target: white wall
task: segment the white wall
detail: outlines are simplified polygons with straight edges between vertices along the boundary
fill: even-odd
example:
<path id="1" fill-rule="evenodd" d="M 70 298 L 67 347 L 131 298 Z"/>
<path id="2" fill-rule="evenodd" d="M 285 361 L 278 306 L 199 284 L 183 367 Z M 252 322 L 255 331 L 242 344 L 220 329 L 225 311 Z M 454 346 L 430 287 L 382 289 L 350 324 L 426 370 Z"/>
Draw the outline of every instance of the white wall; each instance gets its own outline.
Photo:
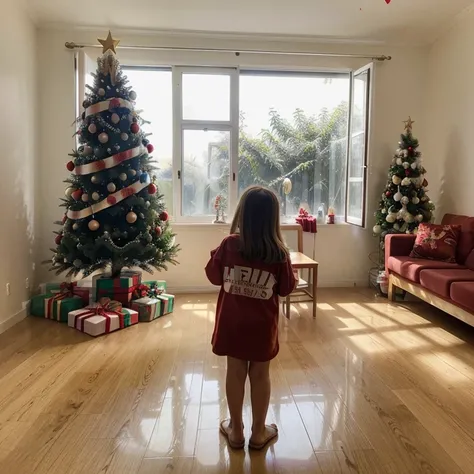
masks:
<path id="1" fill-rule="evenodd" d="M 474 44 L 474 11 L 466 11 L 455 25 L 434 44 L 429 55 L 427 85 L 425 135 L 429 140 L 426 156 L 425 165 L 430 173 L 430 194 L 438 208 L 437 213 L 438 221 L 445 212 L 474 216 L 474 58 L 473 54 Z"/>
<path id="2" fill-rule="evenodd" d="M 159 36 L 151 34 L 140 36 L 115 31 L 113 35 L 121 39 L 124 44 L 147 44 L 212 47 L 244 49 L 330 50 L 337 52 L 388 54 L 393 56 L 393 61 L 377 64 L 376 69 L 373 126 L 373 144 L 371 155 L 368 200 L 369 204 L 367 230 L 346 226 L 330 226 L 321 228 L 316 240 L 316 257 L 320 263 L 320 285 L 339 286 L 366 285 L 369 265 L 368 254 L 377 247 L 372 234 L 372 216 L 386 178 L 386 173 L 403 128 L 402 121 L 409 115 L 415 118 L 421 117 L 422 99 L 424 88 L 427 50 L 422 48 L 399 48 L 358 45 L 265 42 L 261 39 L 235 39 L 181 36 Z M 101 37 L 107 32 L 76 30 L 64 31 L 45 29 L 39 31 L 39 48 L 41 87 L 40 121 L 41 125 L 41 164 L 39 174 L 40 191 L 38 205 L 40 216 L 38 261 L 49 257 L 48 249 L 52 241 L 53 221 L 60 218 L 59 199 L 64 193 L 63 179 L 68 175 L 64 165 L 68 159 L 67 154 L 73 145 L 71 124 L 74 119 L 74 102 L 73 53 L 64 48 L 65 41 L 96 43 L 97 34 Z M 255 55 L 207 54 L 160 52 L 152 51 L 142 52 L 120 50 L 119 58 L 122 62 L 146 65 L 176 62 L 181 64 L 262 66 L 310 69 L 335 68 L 344 69 L 361 67 L 368 61 L 360 59 L 259 56 Z M 209 287 L 202 271 L 211 249 L 219 243 L 225 232 L 223 228 L 208 226 L 176 226 L 177 238 L 183 249 L 179 256 L 180 266 L 171 268 L 165 276 L 172 289 L 203 289 Z M 38 282 L 52 278 L 44 267 L 38 271 Z M 306 253 L 312 256 L 312 238 L 308 236 L 305 246 Z"/>
<path id="3" fill-rule="evenodd" d="M 32 279 L 34 257 L 34 220 L 35 168 L 39 154 L 36 141 L 38 125 L 37 119 L 36 66 L 36 30 L 27 15 L 22 2 L 2 2 L 0 19 L 0 88 L 2 99 L 2 117 L 0 129 L 0 153 L 2 180 L 0 188 L 0 201 L 2 206 L 0 228 L 0 333 L 25 316 L 24 303 L 29 300 L 25 282 L 26 278 Z M 11 293 L 7 297 L 6 284 L 10 284 Z"/>

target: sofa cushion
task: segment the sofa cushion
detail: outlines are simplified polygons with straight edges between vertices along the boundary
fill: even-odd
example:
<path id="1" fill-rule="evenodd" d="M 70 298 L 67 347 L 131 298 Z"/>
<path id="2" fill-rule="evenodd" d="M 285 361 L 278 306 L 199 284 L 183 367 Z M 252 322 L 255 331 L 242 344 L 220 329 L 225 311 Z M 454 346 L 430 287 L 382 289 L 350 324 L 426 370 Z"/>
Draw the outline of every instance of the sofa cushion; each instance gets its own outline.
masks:
<path id="1" fill-rule="evenodd" d="M 458 244 L 456 254 L 456 259 L 458 263 L 465 264 L 466 260 L 471 252 L 474 248 L 474 217 L 461 216 L 461 215 L 446 214 L 443 218 L 442 225 L 461 225 L 461 233 Z"/>
<path id="2" fill-rule="evenodd" d="M 425 269 L 464 269 L 466 268 L 455 263 L 450 263 L 433 260 L 415 258 L 403 256 L 397 257 L 393 256 L 388 258 L 387 265 L 388 269 L 404 278 L 416 283 L 420 283 L 420 272 Z"/>
<path id="3" fill-rule="evenodd" d="M 418 230 L 414 246 L 410 256 L 417 258 L 423 258 L 444 261 L 452 263 L 456 263 L 456 253 L 458 241 L 461 233 L 461 226 L 440 225 L 421 223 Z"/>
<path id="4" fill-rule="evenodd" d="M 420 272 L 420 284 L 425 288 L 445 298 L 450 298 L 450 287 L 453 282 L 459 282 L 470 281 L 474 282 L 474 271 L 467 269 L 425 269 Z"/>
<path id="5" fill-rule="evenodd" d="M 474 312 L 474 282 L 452 282 L 450 290 L 450 296 L 453 301 L 463 307 L 470 311 Z"/>
<path id="6" fill-rule="evenodd" d="M 474 251 L 473 249 L 467 258 L 465 262 L 465 266 L 470 269 L 473 270 L 474 270 Z"/>

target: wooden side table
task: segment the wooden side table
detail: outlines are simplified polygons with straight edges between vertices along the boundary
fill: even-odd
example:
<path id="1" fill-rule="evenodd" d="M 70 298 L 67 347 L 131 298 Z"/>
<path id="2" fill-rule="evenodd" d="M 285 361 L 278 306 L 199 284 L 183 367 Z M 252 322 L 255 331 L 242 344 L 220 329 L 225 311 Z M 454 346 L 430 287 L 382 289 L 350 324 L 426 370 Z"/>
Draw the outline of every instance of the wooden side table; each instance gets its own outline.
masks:
<path id="1" fill-rule="evenodd" d="M 290 252 L 290 257 L 294 270 L 309 270 L 310 278 L 310 282 L 306 282 L 300 278 L 296 288 L 291 295 L 287 296 L 284 305 L 284 312 L 287 319 L 290 319 L 291 296 L 305 296 L 309 298 L 301 300 L 299 298 L 296 302 L 312 302 L 313 306 L 313 318 L 316 318 L 317 308 L 317 294 L 318 272 L 318 262 L 308 257 L 304 254 L 300 252 Z"/>

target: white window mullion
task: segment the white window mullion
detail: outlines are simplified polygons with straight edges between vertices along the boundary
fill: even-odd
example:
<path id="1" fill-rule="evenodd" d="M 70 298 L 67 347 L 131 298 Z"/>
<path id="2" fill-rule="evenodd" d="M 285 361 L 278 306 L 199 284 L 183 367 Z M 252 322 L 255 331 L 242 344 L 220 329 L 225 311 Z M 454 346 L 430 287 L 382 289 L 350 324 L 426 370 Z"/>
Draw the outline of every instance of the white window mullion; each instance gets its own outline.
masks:
<path id="1" fill-rule="evenodd" d="M 182 137 L 183 133 L 182 128 L 182 73 L 180 69 L 173 67 L 172 70 L 173 96 L 172 100 L 173 104 L 173 175 L 172 179 L 173 193 L 173 205 L 175 216 L 173 216 L 175 220 L 179 220 L 182 214 L 182 182 L 181 178 L 182 168 Z"/>
<path id="2" fill-rule="evenodd" d="M 230 163 L 229 188 L 229 194 L 228 207 L 227 212 L 231 217 L 234 213 L 237 205 L 238 197 L 238 181 L 239 159 L 239 128 L 240 116 L 239 93 L 239 82 L 240 74 L 237 68 L 231 76 L 230 102 L 231 124 Z"/>

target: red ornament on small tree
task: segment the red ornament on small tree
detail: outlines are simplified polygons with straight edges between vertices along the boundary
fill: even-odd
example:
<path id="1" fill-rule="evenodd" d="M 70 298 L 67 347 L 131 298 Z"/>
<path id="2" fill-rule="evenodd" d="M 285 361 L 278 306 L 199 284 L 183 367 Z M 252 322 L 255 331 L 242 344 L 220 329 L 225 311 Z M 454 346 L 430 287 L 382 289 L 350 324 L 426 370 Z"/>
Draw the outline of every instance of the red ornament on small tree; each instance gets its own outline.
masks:
<path id="1" fill-rule="evenodd" d="M 154 146 L 152 144 L 148 144 L 146 148 L 147 148 L 148 153 L 152 153 L 154 150 Z"/>
<path id="2" fill-rule="evenodd" d="M 69 161 L 66 166 L 67 170 L 71 172 L 74 170 L 75 166 L 73 162 L 71 161 Z"/>
<path id="3" fill-rule="evenodd" d="M 155 194 L 157 191 L 157 187 L 154 183 L 150 183 L 148 187 L 148 193 L 151 194 Z"/>
<path id="4" fill-rule="evenodd" d="M 55 238 L 55 242 L 58 246 L 60 244 L 63 236 L 62 234 L 58 234 L 58 236 L 57 234 Z"/>
<path id="5" fill-rule="evenodd" d="M 131 128 L 131 132 L 135 134 L 137 134 L 139 132 L 140 128 L 138 124 L 139 123 L 132 123 Z"/>
<path id="6" fill-rule="evenodd" d="M 161 227 L 157 226 L 155 229 L 155 232 L 157 236 L 160 236 L 162 232 L 162 231 Z"/>
<path id="7" fill-rule="evenodd" d="M 80 200 L 83 193 L 82 190 L 78 189 L 72 193 L 72 198 L 77 201 L 79 201 Z"/>
<path id="8" fill-rule="evenodd" d="M 166 222 L 168 220 L 169 216 L 167 212 L 168 211 L 163 211 L 159 216 L 160 220 Z"/>

